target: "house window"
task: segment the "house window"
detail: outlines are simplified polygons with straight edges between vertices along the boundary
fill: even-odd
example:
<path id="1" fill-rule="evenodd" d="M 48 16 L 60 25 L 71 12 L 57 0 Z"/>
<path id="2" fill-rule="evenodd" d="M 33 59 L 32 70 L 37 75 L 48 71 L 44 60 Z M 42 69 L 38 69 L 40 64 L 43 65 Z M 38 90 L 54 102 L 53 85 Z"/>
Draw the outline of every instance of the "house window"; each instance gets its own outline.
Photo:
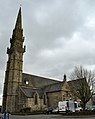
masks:
<path id="1" fill-rule="evenodd" d="M 46 95 L 44 93 L 43 102 L 45 106 L 46 104 Z"/>
<path id="2" fill-rule="evenodd" d="M 35 105 L 39 104 L 38 103 L 38 97 L 36 93 L 35 95 L 35 99 L 34 97 Z"/>

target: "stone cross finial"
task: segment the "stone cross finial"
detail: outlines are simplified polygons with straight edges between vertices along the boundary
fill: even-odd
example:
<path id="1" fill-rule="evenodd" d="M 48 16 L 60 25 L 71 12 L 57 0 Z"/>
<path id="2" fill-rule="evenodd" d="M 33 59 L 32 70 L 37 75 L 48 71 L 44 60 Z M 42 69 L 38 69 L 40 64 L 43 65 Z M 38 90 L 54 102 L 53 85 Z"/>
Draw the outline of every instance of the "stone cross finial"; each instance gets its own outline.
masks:
<path id="1" fill-rule="evenodd" d="M 63 81 L 66 81 L 66 74 L 64 74 L 64 77 Z"/>

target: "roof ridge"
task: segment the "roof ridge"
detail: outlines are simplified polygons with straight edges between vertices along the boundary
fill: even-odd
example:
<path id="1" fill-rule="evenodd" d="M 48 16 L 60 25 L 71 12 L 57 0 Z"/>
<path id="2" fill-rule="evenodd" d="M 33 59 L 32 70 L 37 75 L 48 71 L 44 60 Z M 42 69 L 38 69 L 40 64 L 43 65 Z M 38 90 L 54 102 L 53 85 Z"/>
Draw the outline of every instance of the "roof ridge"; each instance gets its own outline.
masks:
<path id="1" fill-rule="evenodd" d="M 35 74 L 23 73 L 22 74 L 33 76 L 42 78 L 47 79 L 53 80 L 57 82 L 63 82 L 61 81 L 60 80 L 55 78 L 49 77 L 45 76 L 47 77 Z"/>

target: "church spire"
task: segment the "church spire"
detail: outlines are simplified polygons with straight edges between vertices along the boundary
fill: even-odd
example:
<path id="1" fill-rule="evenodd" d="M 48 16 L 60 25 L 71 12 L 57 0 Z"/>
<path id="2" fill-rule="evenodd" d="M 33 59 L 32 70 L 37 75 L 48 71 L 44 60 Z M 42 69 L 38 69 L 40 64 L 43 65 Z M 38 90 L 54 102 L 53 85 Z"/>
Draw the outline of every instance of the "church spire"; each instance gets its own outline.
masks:
<path id="1" fill-rule="evenodd" d="M 17 18 L 16 22 L 15 29 L 22 29 L 22 19 L 21 10 L 21 6 L 20 6 Z"/>
<path id="2" fill-rule="evenodd" d="M 20 6 L 19 10 L 16 22 L 15 29 L 17 28 L 18 29 L 22 29 L 22 17 L 21 12 L 21 8 Z"/>
<path id="3" fill-rule="evenodd" d="M 19 9 L 19 10 L 16 21 L 15 26 L 15 28 L 13 30 L 12 38 L 10 38 L 10 44 L 11 42 L 10 48 L 7 49 L 7 52 L 8 54 L 16 51 L 21 52 L 23 52 L 24 54 L 25 50 L 25 46 L 23 49 L 23 45 L 24 39 L 23 34 L 22 21 L 21 7 L 21 5 Z"/>

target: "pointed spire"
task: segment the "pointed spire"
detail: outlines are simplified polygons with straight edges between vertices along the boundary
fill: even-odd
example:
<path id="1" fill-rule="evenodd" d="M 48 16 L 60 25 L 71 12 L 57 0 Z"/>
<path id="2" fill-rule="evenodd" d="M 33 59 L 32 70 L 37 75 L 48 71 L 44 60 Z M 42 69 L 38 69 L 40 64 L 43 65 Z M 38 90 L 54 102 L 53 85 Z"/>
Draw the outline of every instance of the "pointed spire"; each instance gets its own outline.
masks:
<path id="1" fill-rule="evenodd" d="M 20 6 L 17 18 L 16 22 L 15 29 L 17 28 L 18 29 L 22 29 L 22 19 L 21 10 L 21 6 Z"/>

